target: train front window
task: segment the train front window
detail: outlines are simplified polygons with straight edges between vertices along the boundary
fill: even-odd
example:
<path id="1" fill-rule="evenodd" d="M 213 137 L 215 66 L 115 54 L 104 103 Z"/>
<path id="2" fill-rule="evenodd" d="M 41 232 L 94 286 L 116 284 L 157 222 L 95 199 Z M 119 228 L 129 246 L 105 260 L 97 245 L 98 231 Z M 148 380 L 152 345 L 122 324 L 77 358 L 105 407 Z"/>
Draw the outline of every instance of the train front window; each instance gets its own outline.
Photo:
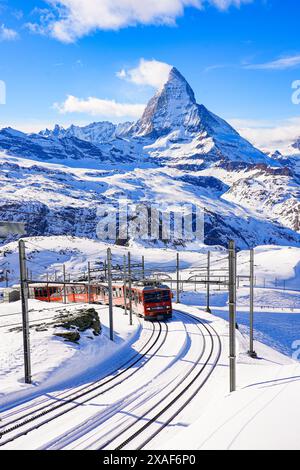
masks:
<path id="1" fill-rule="evenodd" d="M 145 292 L 144 295 L 144 299 L 145 303 L 152 303 L 161 302 L 165 302 L 170 300 L 170 291 L 166 291 L 168 290 L 164 291 L 160 291 L 154 292 L 156 291 L 150 292 Z"/>

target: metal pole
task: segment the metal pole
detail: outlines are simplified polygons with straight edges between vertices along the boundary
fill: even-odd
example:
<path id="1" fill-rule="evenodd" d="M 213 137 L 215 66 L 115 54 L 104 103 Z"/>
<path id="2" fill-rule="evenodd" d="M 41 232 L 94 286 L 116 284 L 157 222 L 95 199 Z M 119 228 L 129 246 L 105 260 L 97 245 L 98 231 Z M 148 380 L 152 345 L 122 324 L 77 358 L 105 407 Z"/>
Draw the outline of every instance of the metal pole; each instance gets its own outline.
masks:
<path id="1" fill-rule="evenodd" d="M 111 250 L 109 247 L 107 250 L 107 263 L 108 279 L 108 283 L 109 303 L 109 316 L 110 336 L 110 340 L 112 341 L 114 340 L 113 325 L 113 302 L 112 283 L 112 279 L 111 258 Z"/>
<path id="2" fill-rule="evenodd" d="M 179 272 L 180 266 L 179 253 L 177 253 L 176 260 L 176 303 L 180 303 L 179 284 L 180 279 L 179 274 L 180 270 Z"/>
<path id="3" fill-rule="evenodd" d="M 104 276 L 105 274 L 104 278 L 105 276 L 105 281 L 107 281 L 107 263 L 105 259 L 104 262 Z"/>
<path id="4" fill-rule="evenodd" d="M 88 261 L 88 302 L 90 305 L 91 301 L 91 276 L 90 261 Z"/>
<path id="5" fill-rule="evenodd" d="M 127 315 L 127 277 L 126 260 L 126 255 L 123 256 L 123 261 L 124 279 L 124 314 Z"/>
<path id="6" fill-rule="evenodd" d="M 132 253 L 128 252 L 128 281 L 129 299 L 129 320 L 130 320 L 129 324 L 131 325 L 133 324 L 132 317 L 132 287 L 131 268 L 131 254 Z"/>
<path id="7" fill-rule="evenodd" d="M 63 292 L 64 304 L 66 304 L 66 273 L 65 264 L 63 264 L 63 277 L 64 287 Z"/>
<path id="8" fill-rule="evenodd" d="M 251 249 L 250 252 L 250 342 L 249 353 L 248 351 L 249 356 L 253 358 L 257 358 L 257 354 L 254 350 L 254 249 Z"/>
<path id="9" fill-rule="evenodd" d="M 25 383 L 31 384 L 31 369 L 30 346 L 30 341 L 29 337 L 30 333 L 29 328 L 28 303 L 28 280 L 27 275 L 25 249 L 25 244 L 23 240 L 19 240 L 19 255 L 20 275 L 21 297 L 22 312 L 23 334 L 24 360 L 25 379 Z"/>
<path id="10" fill-rule="evenodd" d="M 145 259 L 143 255 L 142 257 L 142 278 L 144 281 L 145 277 Z"/>
<path id="11" fill-rule="evenodd" d="M 210 251 L 208 251 L 207 256 L 207 287 L 206 304 L 207 302 L 206 311 L 209 313 L 211 313 L 210 304 Z"/>
<path id="12" fill-rule="evenodd" d="M 235 345 L 236 340 L 235 336 L 236 332 L 236 304 L 235 300 L 236 278 L 236 264 L 235 257 L 236 259 L 235 245 L 235 241 L 230 241 L 229 244 L 229 338 L 230 342 L 229 347 L 230 357 L 229 355 L 230 365 L 230 392 L 236 391 L 236 343 Z"/>
<path id="13" fill-rule="evenodd" d="M 9 282 L 8 276 L 8 272 L 6 269 L 5 275 L 6 289 L 8 286 L 8 280 Z"/>

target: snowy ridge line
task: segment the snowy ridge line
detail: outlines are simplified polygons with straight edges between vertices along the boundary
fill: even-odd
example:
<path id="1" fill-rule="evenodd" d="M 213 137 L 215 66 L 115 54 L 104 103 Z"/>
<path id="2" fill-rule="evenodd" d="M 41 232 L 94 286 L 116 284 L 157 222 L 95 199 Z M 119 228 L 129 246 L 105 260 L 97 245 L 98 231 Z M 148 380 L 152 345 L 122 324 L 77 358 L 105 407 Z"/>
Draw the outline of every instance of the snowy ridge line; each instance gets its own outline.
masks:
<path id="1" fill-rule="evenodd" d="M 52 317 L 48 317 L 40 318 L 32 320 L 29 320 L 29 324 L 31 324 L 31 326 L 38 326 L 34 324 L 37 322 L 44 322 L 44 320 L 54 320 L 54 319 L 53 315 Z M 22 323 L 15 323 L 13 324 L 8 324 L 0 325 L 0 330 L 1 328 L 18 327 L 18 326 L 22 327 Z M 0 315 L 0 318 L 11 316 L 21 315 L 19 312 L 18 314 L 14 314 Z M 107 308 L 105 307 L 101 308 L 97 310 L 104 310 Z M 51 325 L 51 323 L 46 323 L 47 325 Z M 57 320 L 59 320 L 58 318 Z"/>
<path id="2" fill-rule="evenodd" d="M 132 358 L 125 362 L 123 366 L 129 363 L 134 357 L 139 356 L 137 359 L 119 373 L 112 377 L 110 377 L 112 373 L 114 373 L 120 369 L 120 367 L 103 378 L 87 386 L 82 386 L 79 390 L 73 391 L 66 396 L 68 397 L 62 397 L 63 393 L 56 396 L 61 400 L 68 399 L 50 408 L 51 404 L 47 404 L 22 416 L 0 426 L 0 433 L 1 437 L 14 431 L 26 425 L 39 418 L 60 408 L 73 403 L 79 399 L 91 393 L 109 383 L 117 379 L 137 364 L 143 359 L 145 359 L 148 353 L 154 348 L 162 334 L 162 327 L 159 321 L 159 330 L 154 341 L 144 353 L 140 354 L 141 350 L 135 354 Z M 77 402 L 72 406 L 48 419 L 43 421 L 32 427 L 7 439 L 3 442 L 0 441 L 0 447 L 32 431 L 62 415 L 99 396 L 111 390 L 134 374 L 155 355 L 165 342 L 168 331 L 167 325 L 166 324 L 165 334 L 161 343 L 150 356 L 149 358 L 138 367 L 130 374 L 112 386 L 103 391 L 83 400 L 82 402 Z M 154 322 L 153 325 L 153 331 L 149 339 L 142 349 L 143 351 L 147 347 L 153 336 L 156 331 Z M 22 418 L 27 418 L 25 421 L 19 422 Z M 16 423 L 13 427 L 7 428 L 10 425 Z M 33 414 L 40 411 L 40 413 L 36 415 Z M 108 378 L 106 381 L 102 382 L 102 380 Z"/>
<path id="3" fill-rule="evenodd" d="M 209 354 L 201 368 L 188 384 L 186 384 L 182 390 L 154 416 L 147 421 L 142 427 L 120 444 L 113 450 L 123 450 L 128 444 L 132 445 L 132 443 L 135 439 L 139 438 L 141 434 L 151 426 L 156 424 L 157 419 L 171 411 L 170 410 L 174 405 L 178 405 L 178 401 L 186 396 L 187 393 L 190 389 L 197 381 L 209 364 L 215 349 L 215 344 L 214 337 L 218 337 L 218 345 L 216 357 L 207 375 L 187 399 L 184 400 L 172 415 L 168 417 L 166 421 L 140 444 L 133 449 L 137 450 L 141 450 L 173 421 L 193 399 L 205 384 L 208 380 L 217 365 L 221 355 L 221 341 L 219 336 L 215 329 L 210 326 L 211 331 L 201 319 L 189 314 L 181 312 L 176 312 L 176 314 L 183 315 L 191 319 L 196 320 L 196 325 L 203 335 L 204 341 L 204 349 L 197 361 L 192 368 L 182 379 L 170 393 L 176 392 L 179 386 L 182 385 L 200 363 L 205 349 L 206 341 L 201 328 L 204 327 L 210 337 L 211 343 Z M 156 407 L 154 406 L 148 413 Z M 162 401 L 157 404 L 160 405 Z M 102 446 L 99 450 L 104 448 Z"/>
<path id="4" fill-rule="evenodd" d="M 196 360 L 192 365 L 190 369 L 182 376 L 181 372 L 167 384 L 164 388 L 164 397 L 162 398 L 148 409 L 140 416 L 136 419 L 129 425 L 125 423 L 125 427 L 115 435 L 103 444 L 96 450 L 103 450 L 114 441 L 123 435 L 127 432 L 129 427 L 131 430 L 131 428 L 145 418 L 149 418 L 149 414 L 163 403 L 172 393 L 176 392 L 178 388 L 192 373 L 202 359 L 205 352 L 206 340 L 202 330 L 199 326 L 199 321 L 195 321 L 194 323 L 197 328 L 200 332 L 203 341 L 201 351 Z M 192 333 L 187 331 L 186 324 L 183 322 L 184 327 L 186 331 L 187 337 Z M 172 385 L 179 376 L 180 380 L 174 386 Z M 169 385 L 174 387 L 170 390 L 166 390 Z M 134 435 L 141 434 L 138 430 Z M 152 394 L 148 399 L 152 398 Z M 175 357 L 173 362 L 176 361 Z M 118 450 L 119 446 L 115 449 Z M 171 367 L 171 363 L 169 367 Z M 141 429 L 143 430 L 143 426 Z"/>
<path id="5" fill-rule="evenodd" d="M 43 252 L 44 251 L 56 254 L 60 252 L 61 251 L 65 251 L 64 249 L 56 250 L 54 248 L 52 249 L 43 248 L 42 246 L 38 245 L 34 242 L 30 241 L 26 238 L 25 239 L 25 245 L 28 244 L 29 244 Z M 88 256 L 94 256 L 98 255 L 107 251 L 107 248 L 104 248 L 100 249 L 100 247 L 97 251 L 88 253 Z M 31 253 L 33 253 L 32 251 Z"/>

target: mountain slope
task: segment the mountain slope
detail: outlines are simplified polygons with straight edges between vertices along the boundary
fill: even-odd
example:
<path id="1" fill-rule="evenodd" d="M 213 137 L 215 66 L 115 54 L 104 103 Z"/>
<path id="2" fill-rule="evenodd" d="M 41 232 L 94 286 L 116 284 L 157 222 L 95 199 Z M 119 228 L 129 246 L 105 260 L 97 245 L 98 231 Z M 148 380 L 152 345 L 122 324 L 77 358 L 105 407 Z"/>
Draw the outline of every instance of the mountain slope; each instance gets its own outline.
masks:
<path id="1" fill-rule="evenodd" d="M 119 198 L 126 198 L 134 204 L 144 201 L 148 206 L 154 203 L 178 204 L 191 203 L 205 210 L 206 243 L 227 245 L 229 238 L 235 238 L 239 247 L 243 248 L 257 244 L 299 244 L 300 179 L 297 160 L 266 155 L 246 141 L 225 121 L 209 111 L 204 105 L 197 104 L 193 90 L 177 69 L 173 68 L 165 85 L 149 102 L 142 117 L 135 123 L 125 123 L 117 126 L 107 122 L 94 123 L 84 127 L 72 126 L 67 129 L 56 126 L 52 132 L 48 130 L 29 135 L 7 128 L 0 131 L 0 174 L 2 202 L 0 219 L 7 220 L 10 213 L 13 220 L 23 220 L 27 213 L 27 229 L 29 234 L 71 234 L 96 238 L 97 208 L 105 203 L 116 204 Z"/>

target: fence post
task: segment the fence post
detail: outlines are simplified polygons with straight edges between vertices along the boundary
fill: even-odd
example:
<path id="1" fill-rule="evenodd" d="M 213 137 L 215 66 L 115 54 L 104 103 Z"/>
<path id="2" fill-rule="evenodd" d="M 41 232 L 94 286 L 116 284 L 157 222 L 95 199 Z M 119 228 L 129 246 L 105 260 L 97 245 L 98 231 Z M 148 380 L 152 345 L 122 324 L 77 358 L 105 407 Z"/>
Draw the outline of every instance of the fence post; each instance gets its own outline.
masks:
<path id="1" fill-rule="evenodd" d="M 251 249 L 250 252 L 250 344 L 249 353 L 248 351 L 249 356 L 253 358 L 257 358 L 257 354 L 254 350 L 254 249 Z"/>
<path id="2" fill-rule="evenodd" d="M 236 298 L 235 294 L 236 286 L 236 260 L 235 243 L 232 239 L 229 244 L 229 343 L 230 341 L 229 348 L 230 354 L 229 358 L 230 362 L 230 392 L 236 391 L 236 325 Z"/>
<path id="3" fill-rule="evenodd" d="M 180 303 L 180 299 L 179 288 L 180 290 L 179 281 L 180 281 L 179 276 L 180 262 L 179 257 L 179 253 L 177 253 L 176 260 L 176 302 L 177 304 Z"/>
<path id="4" fill-rule="evenodd" d="M 211 313 L 210 304 L 210 251 L 208 251 L 207 256 L 207 287 L 206 302 L 207 306 L 206 307 L 206 312 Z"/>
<path id="5" fill-rule="evenodd" d="M 113 303 L 112 282 L 112 277 L 111 256 L 111 250 L 109 247 L 107 250 L 107 262 L 108 280 L 108 284 L 109 304 L 109 316 L 110 336 L 110 340 L 112 341 L 114 340 L 113 323 Z"/>
<path id="6" fill-rule="evenodd" d="M 20 275 L 21 297 L 22 312 L 23 334 L 24 360 L 25 379 L 25 383 L 30 384 L 31 382 L 31 369 L 30 346 L 30 341 L 29 337 L 30 333 L 29 328 L 28 305 L 28 282 L 26 265 L 25 244 L 23 240 L 19 240 L 19 255 Z"/>

